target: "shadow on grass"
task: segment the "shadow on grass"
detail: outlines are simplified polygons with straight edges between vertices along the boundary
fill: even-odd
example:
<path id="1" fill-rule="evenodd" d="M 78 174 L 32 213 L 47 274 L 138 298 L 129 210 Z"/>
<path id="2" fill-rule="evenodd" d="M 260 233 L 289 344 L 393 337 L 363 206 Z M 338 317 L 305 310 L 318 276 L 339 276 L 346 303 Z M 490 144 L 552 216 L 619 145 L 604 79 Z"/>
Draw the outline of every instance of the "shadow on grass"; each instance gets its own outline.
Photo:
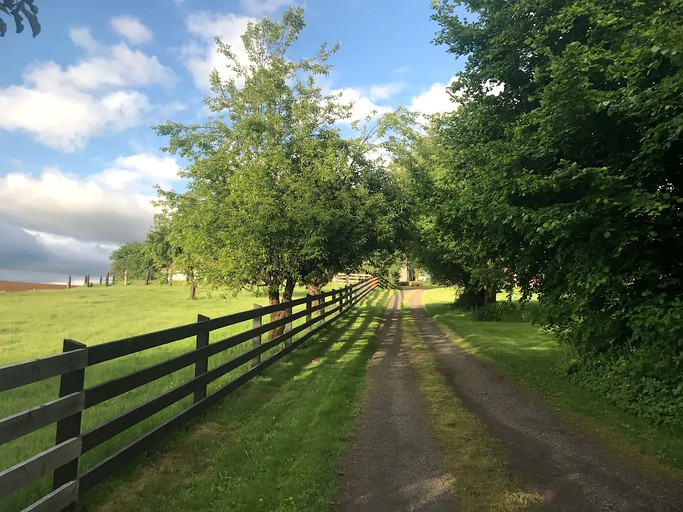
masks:
<path id="1" fill-rule="evenodd" d="M 237 510 L 272 509 L 295 495 L 297 504 L 307 503 L 306 510 L 329 508 L 329 496 L 336 472 L 336 461 L 350 430 L 348 426 L 373 348 L 376 328 L 388 296 L 388 292 L 375 292 L 341 318 L 259 376 L 233 393 L 216 407 L 159 446 L 157 450 L 118 476 L 104 482 L 82 498 L 79 510 L 185 510 L 189 507 L 200 510 L 220 509 Z"/>

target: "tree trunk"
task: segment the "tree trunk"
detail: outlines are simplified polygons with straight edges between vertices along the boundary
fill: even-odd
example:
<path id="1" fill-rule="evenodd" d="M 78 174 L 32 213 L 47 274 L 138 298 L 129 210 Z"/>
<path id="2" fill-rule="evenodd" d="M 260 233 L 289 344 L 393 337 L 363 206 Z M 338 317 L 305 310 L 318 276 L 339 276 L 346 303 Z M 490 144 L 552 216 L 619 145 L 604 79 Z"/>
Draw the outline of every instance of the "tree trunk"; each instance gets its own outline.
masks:
<path id="1" fill-rule="evenodd" d="M 192 301 L 196 298 L 196 284 L 194 280 L 195 279 L 191 279 L 188 284 L 189 288 L 189 297 Z"/>
<path id="2" fill-rule="evenodd" d="M 484 290 L 484 303 L 488 304 L 495 303 L 496 303 L 497 299 L 496 295 L 497 291 L 495 287 L 491 286 L 485 286 L 483 290 Z"/>
<path id="3" fill-rule="evenodd" d="M 273 284 L 268 285 L 268 293 L 269 305 L 275 305 L 280 304 L 280 298 L 279 285 Z M 273 312 L 270 316 L 270 322 L 273 322 L 281 318 L 281 312 Z M 273 339 L 278 335 L 278 328 L 277 328 L 270 331 L 268 337 L 269 341 Z"/>
<path id="4" fill-rule="evenodd" d="M 296 281 L 291 276 L 286 279 L 282 297 L 282 301 L 275 302 L 276 304 L 288 302 L 292 300 L 295 285 Z M 272 329 L 269 334 L 269 340 L 270 340 L 284 333 L 285 326 L 283 325 Z M 271 321 L 282 319 L 285 315 L 285 311 L 279 311 L 271 314 Z M 277 292 L 279 296 L 279 287 Z M 270 292 L 269 297 L 270 299 Z"/>
<path id="5" fill-rule="evenodd" d="M 310 295 L 317 295 L 321 293 L 321 288 L 329 282 L 329 278 L 321 276 L 314 278 L 308 278 L 306 282 L 307 289 Z M 316 300 L 312 302 L 312 307 L 318 306 L 320 301 Z"/>
<path id="6" fill-rule="evenodd" d="M 283 293 L 283 302 L 287 302 L 292 300 L 294 290 L 296 281 L 293 277 L 289 276 L 286 280 Z"/>

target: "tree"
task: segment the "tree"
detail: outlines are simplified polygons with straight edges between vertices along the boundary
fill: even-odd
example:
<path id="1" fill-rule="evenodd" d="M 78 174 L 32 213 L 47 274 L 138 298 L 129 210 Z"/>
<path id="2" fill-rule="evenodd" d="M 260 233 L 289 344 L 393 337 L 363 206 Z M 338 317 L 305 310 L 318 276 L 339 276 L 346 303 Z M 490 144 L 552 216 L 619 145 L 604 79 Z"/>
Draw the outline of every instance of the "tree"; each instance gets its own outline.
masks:
<path id="1" fill-rule="evenodd" d="M 548 325 L 583 354 L 629 355 L 631 378 L 658 381 L 643 393 L 662 392 L 683 385 L 683 324 L 680 320 L 683 291 L 681 165 L 683 150 L 683 45 L 679 35 L 683 14 L 682 0 L 624 2 L 620 0 L 523 0 L 512 2 L 481 0 L 458 2 L 443 0 L 436 5 L 434 17 L 442 26 L 436 40 L 456 55 L 468 55 L 468 64 L 453 86 L 462 106 L 440 128 L 438 140 L 452 151 L 439 188 L 449 200 L 448 226 L 481 254 L 489 253 L 496 264 L 512 269 L 528 293 L 537 281 L 540 300 L 549 307 Z M 469 21 L 456 17 L 454 7 L 464 3 L 475 16 Z M 490 93 L 493 86 L 503 90 L 497 95 Z"/>
<path id="2" fill-rule="evenodd" d="M 122 278 L 125 272 L 128 272 L 128 276 L 133 279 L 143 279 L 148 271 L 152 267 L 152 263 L 146 254 L 144 244 L 137 242 L 129 242 L 112 252 L 110 256 L 112 263 L 111 272 Z"/>
<path id="3" fill-rule="evenodd" d="M 284 301 L 290 299 L 296 282 L 303 279 L 316 286 L 330 278 L 330 273 L 359 264 L 373 242 L 373 212 L 380 211 L 386 176 L 365 157 L 365 147 L 357 141 L 344 139 L 334 124 L 348 116 L 350 106 L 338 104 L 338 98 L 325 95 L 317 84 L 317 77 L 329 73 L 327 58 L 337 50 L 324 45 L 310 58 L 291 60 L 287 54 L 304 26 L 303 10 L 291 8 L 284 13 L 281 23 L 267 19 L 250 24 L 242 38 L 248 59 L 241 63 L 230 47 L 217 40 L 218 49 L 229 61 L 230 78 L 223 78 L 215 69 L 211 76 L 212 93 L 204 101 L 213 115 L 204 124 L 188 125 L 170 122 L 157 127 L 158 134 L 169 137 L 168 151 L 185 157 L 190 163 L 183 172 L 189 183 L 185 193 L 162 192 L 161 203 L 171 218 L 171 239 L 181 247 L 183 257 L 191 260 L 198 276 L 210 283 L 238 289 L 245 286 L 266 287 L 271 305 L 279 302 L 282 288 Z"/>
<path id="4" fill-rule="evenodd" d="M 24 21 L 28 22 L 31 28 L 33 37 L 35 37 L 41 32 L 41 27 L 37 17 L 38 12 L 38 8 L 35 4 L 34 0 L 0 0 L 0 12 L 12 17 L 18 34 L 24 31 Z M 4 37 L 7 31 L 8 27 L 7 23 L 0 17 L 0 37 Z"/>
<path id="5" fill-rule="evenodd" d="M 170 240 L 170 229 L 171 219 L 168 214 L 160 213 L 154 216 L 154 226 L 147 234 L 143 247 L 145 256 L 151 263 L 150 268 L 157 272 L 163 269 L 168 269 L 172 267 L 175 254 L 177 249 Z"/>

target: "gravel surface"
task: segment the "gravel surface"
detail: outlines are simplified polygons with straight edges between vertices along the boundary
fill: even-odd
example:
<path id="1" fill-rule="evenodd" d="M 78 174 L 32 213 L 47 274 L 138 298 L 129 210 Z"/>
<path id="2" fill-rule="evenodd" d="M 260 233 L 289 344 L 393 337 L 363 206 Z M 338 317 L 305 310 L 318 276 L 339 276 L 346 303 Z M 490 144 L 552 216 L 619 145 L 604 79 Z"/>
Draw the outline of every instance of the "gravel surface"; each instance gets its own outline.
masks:
<path id="1" fill-rule="evenodd" d="M 483 418 L 490 432 L 502 441 L 511 470 L 519 474 L 529 490 L 539 492 L 545 501 L 532 510 L 563 511 L 635 511 L 664 512 L 683 511 L 683 482 L 665 482 L 644 474 L 640 470 L 615 459 L 594 439 L 572 427 L 541 403 L 538 398 L 489 366 L 468 354 L 445 336 L 424 310 L 421 299 L 422 291 L 412 293 L 411 303 L 413 316 L 418 330 L 435 355 L 439 369 L 468 409 Z"/>
<path id="2" fill-rule="evenodd" d="M 402 341 L 397 307 L 402 296 L 401 291 L 393 296 L 386 310 L 384 322 L 380 329 L 377 349 L 370 365 L 366 390 L 351 449 L 344 458 L 343 469 L 335 501 L 340 510 L 381 512 L 406 511 L 456 511 L 460 509 L 450 491 L 450 477 L 442 467 L 440 453 L 432 435 L 420 393 L 417 378 L 409 364 Z"/>

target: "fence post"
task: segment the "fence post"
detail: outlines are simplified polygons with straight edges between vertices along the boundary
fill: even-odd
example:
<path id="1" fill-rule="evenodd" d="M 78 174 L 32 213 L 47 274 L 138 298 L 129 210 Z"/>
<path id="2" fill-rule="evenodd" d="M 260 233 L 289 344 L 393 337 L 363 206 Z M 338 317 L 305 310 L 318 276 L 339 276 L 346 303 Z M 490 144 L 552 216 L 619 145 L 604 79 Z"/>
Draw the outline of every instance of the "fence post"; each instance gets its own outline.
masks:
<path id="1" fill-rule="evenodd" d="M 326 303 L 326 298 L 323 294 L 320 299 L 320 305 L 322 306 L 320 310 L 320 314 L 319 315 L 324 317 L 326 309 L 325 305 Z M 324 318 L 323 319 L 322 323 L 324 324 L 326 321 Z"/>
<path id="2" fill-rule="evenodd" d="M 68 279 L 67 285 L 67 289 L 71 289 L 72 287 L 72 276 L 69 276 Z"/>
<path id="3" fill-rule="evenodd" d="M 55 445 L 58 445 L 70 439 L 79 437 L 81 433 L 81 426 L 82 408 L 78 412 L 58 421 L 56 427 Z M 84 368 L 68 373 L 62 374 L 60 379 L 59 398 L 75 393 L 83 392 L 85 369 Z M 78 475 L 78 471 L 79 457 L 54 470 L 53 475 L 53 491 L 67 483 L 76 479 Z M 64 339 L 63 346 L 63 353 L 86 348 L 86 345 L 70 339 Z"/>
<path id="4" fill-rule="evenodd" d="M 203 348 L 209 344 L 209 331 L 201 329 L 197 334 L 196 339 L 196 349 Z M 205 374 L 208 370 L 208 356 L 200 359 L 195 363 L 195 378 Z M 207 397 L 207 384 L 197 389 L 194 393 L 194 404 Z M 196 318 L 198 323 L 210 320 L 210 318 L 199 313 Z"/>
<path id="5" fill-rule="evenodd" d="M 306 299 L 306 322 L 308 326 L 306 330 L 307 333 L 310 333 L 312 329 L 311 320 L 312 322 L 312 314 L 311 310 L 312 306 L 312 296 L 309 294 L 307 294 Z"/>
<path id="6" fill-rule="evenodd" d="M 283 333 L 289 333 L 292 329 L 292 325 L 291 321 L 290 321 L 285 324 Z M 284 312 L 286 318 L 292 316 L 292 307 L 291 306 L 287 308 L 286 308 Z M 285 348 L 290 346 L 292 342 L 291 338 L 285 339 L 284 344 Z"/>
<path id="7" fill-rule="evenodd" d="M 128 284 L 128 272 L 126 269 L 124 272 L 124 286 L 127 286 Z"/>
<path id="8" fill-rule="evenodd" d="M 252 348 L 255 349 L 261 346 L 261 334 L 256 334 L 252 339 Z M 259 315 L 253 319 L 252 328 L 255 329 L 262 326 L 262 316 Z M 251 367 L 253 368 L 259 365 L 261 361 L 261 354 L 257 354 L 251 361 Z M 258 309 L 263 308 L 259 304 L 254 304 L 252 309 Z"/>

